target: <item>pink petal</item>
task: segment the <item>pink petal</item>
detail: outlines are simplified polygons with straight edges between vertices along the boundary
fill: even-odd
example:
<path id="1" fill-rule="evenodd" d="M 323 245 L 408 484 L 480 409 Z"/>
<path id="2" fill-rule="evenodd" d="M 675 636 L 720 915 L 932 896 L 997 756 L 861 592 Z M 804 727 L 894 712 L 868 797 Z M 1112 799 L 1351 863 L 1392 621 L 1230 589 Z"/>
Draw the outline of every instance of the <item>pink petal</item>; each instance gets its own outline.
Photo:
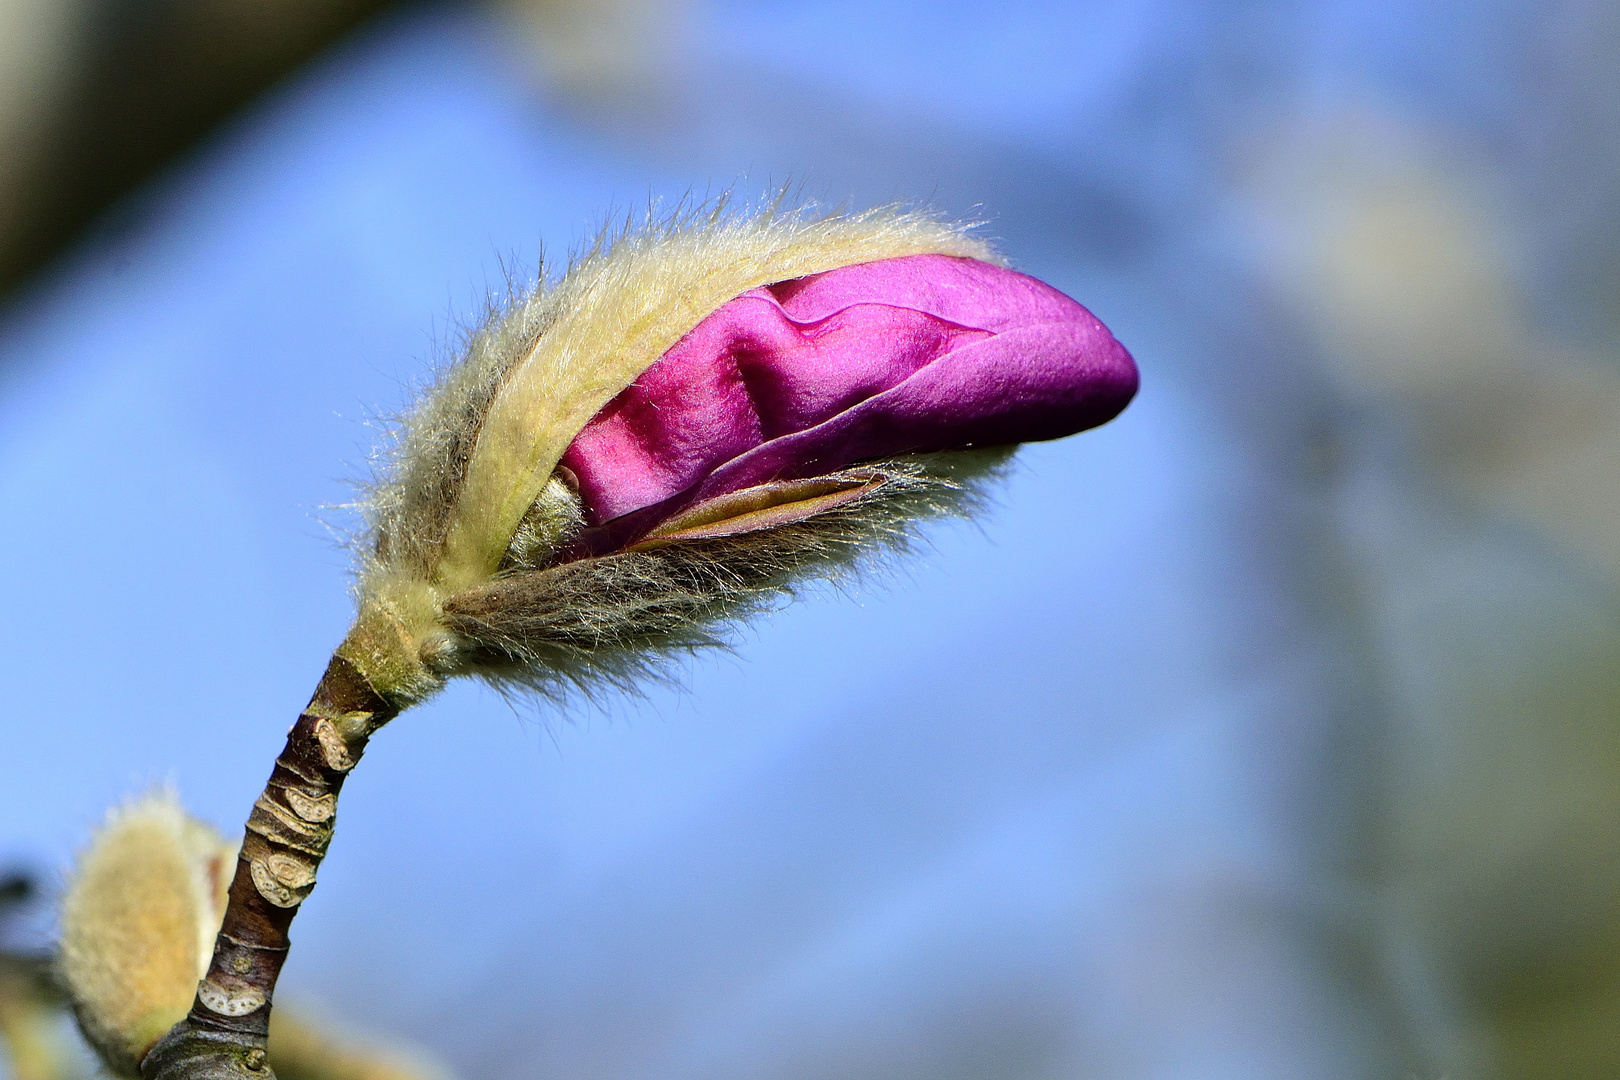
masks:
<path id="1" fill-rule="evenodd" d="M 858 462 L 900 454 L 1058 438 L 1108 421 L 1135 395 L 1138 378 L 1133 360 L 1106 328 L 1079 304 L 1034 278 L 975 260 L 924 254 L 855 265 L 750 291 L 710 314 L 584 427 L 561 460 L 578 478 L 588 526 L 611 524 L 587 538 L 590 551 L 617 550 L 691 504 L 761 484 L 822 475 Z"/>

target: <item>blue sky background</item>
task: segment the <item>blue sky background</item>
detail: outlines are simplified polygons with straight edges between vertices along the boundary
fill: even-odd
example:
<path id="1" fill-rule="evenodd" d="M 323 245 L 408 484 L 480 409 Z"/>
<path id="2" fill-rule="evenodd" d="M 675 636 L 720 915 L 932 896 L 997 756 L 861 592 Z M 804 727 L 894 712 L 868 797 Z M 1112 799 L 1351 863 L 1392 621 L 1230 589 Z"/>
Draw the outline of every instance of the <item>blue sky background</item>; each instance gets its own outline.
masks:
<path id="1" fill-rule="evenodd" d="M 997 507 L 975 524 L 939 524 L 893 579 L 788 607 L 683 670 L 679 685 L 559 711 L 459 685 L 387 728 L 346 790 L 337 842 L 297 928 L 284 994 L 358 1026 L 415 1039 L 465 1077 L 1208 1077 L 1388 1076 L 1411 1043 L 1340 940 L 1357 901 L 1343 874 L 1365 744 L 1344 735 L 1337 639 L 1309 617 L 1298 582 L 1313 571 L 1270 439 L 1304 392 L 1272 360 L 1292 339 L 1255 309 L 1214 207 L 1240 122 L 1353 85 L 1419 95 L 1452 116 L 1492 110 L 1477 53 L 1459 45 L 1414 75 L 1408 66 L 1464 14 L 1330 5 L 845 3 L 716 2 L 696 10 L 675 94 L 649 122 L 602 124 L 536 98 L 486 17 L 423 7 L 351 41 L 121 210 L 0 320 L 0 685 L 0 855 L 55 872 L 115 802 L 170 781 L 195 813 L 234 833 L 351 614 L 346 556 L 321 522 L 341 522 L 375 430 L 506 272 L 579 243 L 609 212 L 731 187 L 758 194 L 789 178 L 834 201 L 915 197 L 985 219 L 1012 260 L 1090 305 L 1138 357 L 1144 391 L 1122 419 L 1094 433 L 1025 449 Z"/>

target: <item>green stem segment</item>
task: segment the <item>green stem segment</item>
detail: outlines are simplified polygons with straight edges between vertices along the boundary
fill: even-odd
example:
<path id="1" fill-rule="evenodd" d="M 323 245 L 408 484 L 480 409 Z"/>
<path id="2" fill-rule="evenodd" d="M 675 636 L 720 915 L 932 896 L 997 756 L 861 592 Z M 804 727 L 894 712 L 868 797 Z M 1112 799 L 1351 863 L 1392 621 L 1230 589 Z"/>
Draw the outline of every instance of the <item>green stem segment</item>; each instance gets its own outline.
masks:
<path id="1" fill-rule="evenodd" d="M 268 1021 L 275 984 L 290 947 L 288 931 L 300 904 L 313 888 L 317 870 L 333 834 L 337 797 L 347 774 L 359 760 L 372 733 L 397 714 L 397 708 L 389 704 L 347 659 L 334 655 L 312 699 L 293 726 L 270 779 L 250 815 L 210 968 L 200 983 L 191 1012 L 150 1050 L 141 1065 L 144 1080 L 274 1080 L 266 1059 Z"/>

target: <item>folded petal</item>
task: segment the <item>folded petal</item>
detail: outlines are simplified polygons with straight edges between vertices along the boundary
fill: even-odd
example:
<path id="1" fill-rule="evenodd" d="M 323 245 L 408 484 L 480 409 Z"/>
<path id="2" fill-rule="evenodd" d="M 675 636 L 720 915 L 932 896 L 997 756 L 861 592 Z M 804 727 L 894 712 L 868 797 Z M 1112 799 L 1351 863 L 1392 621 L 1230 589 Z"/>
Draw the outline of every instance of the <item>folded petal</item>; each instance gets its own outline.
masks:
<path id="1" fill-rule="evenodd" d="M 577 476 L 588 529 L 580 554 L 618 550 L 689 507 L 750 487 L 828 474 L 856 463 L 907 453 L 994 446 L 1062 437 L 1108 421 L 1127 404 L 1138 386 L 1133 359 L 1094 315 L 1060 292 L 1023 274 L 969 258 L 919 254 L 859 264 L 748 291 L 709 315 L 594 417 L 573 441 L 561 462 Z"/>

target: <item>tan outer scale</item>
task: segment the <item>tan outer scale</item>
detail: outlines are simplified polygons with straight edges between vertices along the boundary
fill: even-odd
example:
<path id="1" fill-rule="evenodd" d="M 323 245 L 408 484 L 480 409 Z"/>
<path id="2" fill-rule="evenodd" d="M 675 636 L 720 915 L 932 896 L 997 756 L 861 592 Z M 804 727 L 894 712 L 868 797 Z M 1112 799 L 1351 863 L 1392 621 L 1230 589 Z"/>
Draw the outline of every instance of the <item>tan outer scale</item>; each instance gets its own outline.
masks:
<path id="1" fill-rule="evenodd" d="M 340 651 L 381 694 L 402 706 L 433 692 L 456 669 L 428 661 L 449 654 L 441 606 L 447 598 L 485 583 L 494 575 L 521 521 L 545 486 L 566 448 L 585 423 L 707 315 L 752 288 L 859 263 L 917 254 L 942 254 L 1000 261 L 987 244 L 932 216 L 888 210 L 824 218 L 772 213 L 721 222 L 708 215 L 626 237 L 585 256 L 554 286 L 524 303 L 544 305 L 545 331 L 511 371 L 487 409 L 453 509 L 439 558 L 426 575 L 408 565 L 370 565 L 361 582 L 361 614 Z"/>

